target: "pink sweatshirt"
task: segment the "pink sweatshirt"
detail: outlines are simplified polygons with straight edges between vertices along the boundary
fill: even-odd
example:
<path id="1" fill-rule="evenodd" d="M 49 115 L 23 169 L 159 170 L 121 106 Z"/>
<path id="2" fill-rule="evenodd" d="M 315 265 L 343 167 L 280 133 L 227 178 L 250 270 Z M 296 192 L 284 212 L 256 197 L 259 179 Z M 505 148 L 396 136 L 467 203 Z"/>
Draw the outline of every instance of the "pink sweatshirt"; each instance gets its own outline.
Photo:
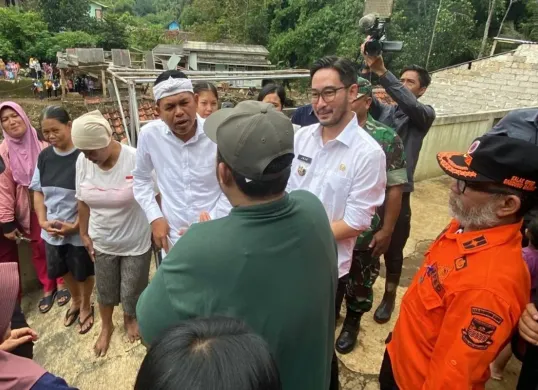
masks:
<path id="1" fill-rule="evenodd" d="M 4 224 L 12 222 L 17 222 L 23 229 L 26 234 L 30 234 L 30 198 L 29 191 L 27 187 L 16 184 L 13 178 L 10 166 L 7 142 L 2 142 L 0 145 L 0 154 L 6 167 L 5 171 L 0 176 L 0 224 Z M 41 141 L 41 149 L 44 149 L 48 144 Z"/>

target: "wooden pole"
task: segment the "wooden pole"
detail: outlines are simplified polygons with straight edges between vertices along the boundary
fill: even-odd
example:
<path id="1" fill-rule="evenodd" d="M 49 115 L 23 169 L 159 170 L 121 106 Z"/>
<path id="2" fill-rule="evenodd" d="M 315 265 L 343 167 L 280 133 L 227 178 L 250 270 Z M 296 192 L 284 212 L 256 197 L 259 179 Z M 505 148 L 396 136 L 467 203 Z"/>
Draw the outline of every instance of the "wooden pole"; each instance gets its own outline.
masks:
<path id="1" fill-rule="evenodd" d="M 61 91 L 62 100 L 66 99 L 65 98 L 66 92 L 66 86 L 65 71 L 64 69 L 60 69 L 60 82 L 62 93 Z"/>
<path id="2" fill-rule="evenodd" d="M 101 72 L 101 78 L 102 84 L 101 82 L 102 88 L 103 98 L 105 98 L 107 97 L 106 82 L 106 73 L 104 69 L 102 69 Z"/>

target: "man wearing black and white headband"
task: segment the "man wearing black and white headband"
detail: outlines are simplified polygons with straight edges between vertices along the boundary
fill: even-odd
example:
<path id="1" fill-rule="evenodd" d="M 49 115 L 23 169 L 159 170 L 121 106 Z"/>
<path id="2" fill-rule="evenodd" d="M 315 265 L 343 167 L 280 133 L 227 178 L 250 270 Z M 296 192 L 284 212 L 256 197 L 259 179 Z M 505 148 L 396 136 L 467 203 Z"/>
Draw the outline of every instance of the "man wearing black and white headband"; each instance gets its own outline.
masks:
<path id="1" fill-rule="evenodd" d="M 136 167 L 133 172 L 134 180 L 134 196 L 145 212 L 152 229 L 153 238 L 156 245 L 167 252 L 185 230 L 193 223 L 227 215 L 231 207 L 222 193 L 216 178 L 215 170 L 216 146 L 203 132 L 203 121 L 196 113 L 197 103 L 192 84 L 183 72 L 171 70 L 162 73 L 156 80 L 153 90 L 156 103 L 156 109 L 161 119 L 150 122 L 141 129 L 137 147 L 137 158 Z M 155 171 L 162 202 L 160 207 L 155 198 L 153 175 Z"/>

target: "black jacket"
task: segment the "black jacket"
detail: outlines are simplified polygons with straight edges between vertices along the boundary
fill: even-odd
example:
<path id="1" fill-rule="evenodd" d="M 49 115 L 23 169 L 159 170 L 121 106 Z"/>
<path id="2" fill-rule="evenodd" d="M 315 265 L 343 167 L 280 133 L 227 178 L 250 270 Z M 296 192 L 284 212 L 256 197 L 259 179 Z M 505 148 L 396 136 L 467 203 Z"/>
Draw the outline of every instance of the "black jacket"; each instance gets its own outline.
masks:
<path id="1" fill-rule="evenodd" d="M 410 182 L 404 185 L 404 192 L 412 192 L 414 187 L 414 174 L 424 138 L 428 132 L 434 121 L 436 116 L 434 107 L 420 103 L 413 93 L 410 92 L 399 80 L 395 75 L 388 71 L 379 81 L 387 93 L 398 105 L 387 105 L 383 104 L 374 98 L 369 111 L 373 118 L 394 129 L 403 140 L 406 155 L 408 179 Z"/>

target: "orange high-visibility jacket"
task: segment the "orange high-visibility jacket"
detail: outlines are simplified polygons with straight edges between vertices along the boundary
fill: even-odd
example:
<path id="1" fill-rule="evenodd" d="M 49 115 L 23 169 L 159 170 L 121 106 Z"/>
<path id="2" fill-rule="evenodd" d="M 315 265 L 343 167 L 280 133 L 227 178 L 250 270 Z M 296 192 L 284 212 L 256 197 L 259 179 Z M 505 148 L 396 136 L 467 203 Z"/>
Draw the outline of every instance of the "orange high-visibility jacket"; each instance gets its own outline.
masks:
<path id="1" fill-rule="evenodd" d="M 530 297 L 530 275 L 522 256 L 520 223 L 479 231 L 459 233 L 459 224 L 454 219 L 425 254 L 425 260 L 403 298 L 399 316 L 388 349 L 396 382 L 401 390 L 462 390 L 466 389 L 481 390 L 489 378 L 489 365 L 508 342 Z"/>

